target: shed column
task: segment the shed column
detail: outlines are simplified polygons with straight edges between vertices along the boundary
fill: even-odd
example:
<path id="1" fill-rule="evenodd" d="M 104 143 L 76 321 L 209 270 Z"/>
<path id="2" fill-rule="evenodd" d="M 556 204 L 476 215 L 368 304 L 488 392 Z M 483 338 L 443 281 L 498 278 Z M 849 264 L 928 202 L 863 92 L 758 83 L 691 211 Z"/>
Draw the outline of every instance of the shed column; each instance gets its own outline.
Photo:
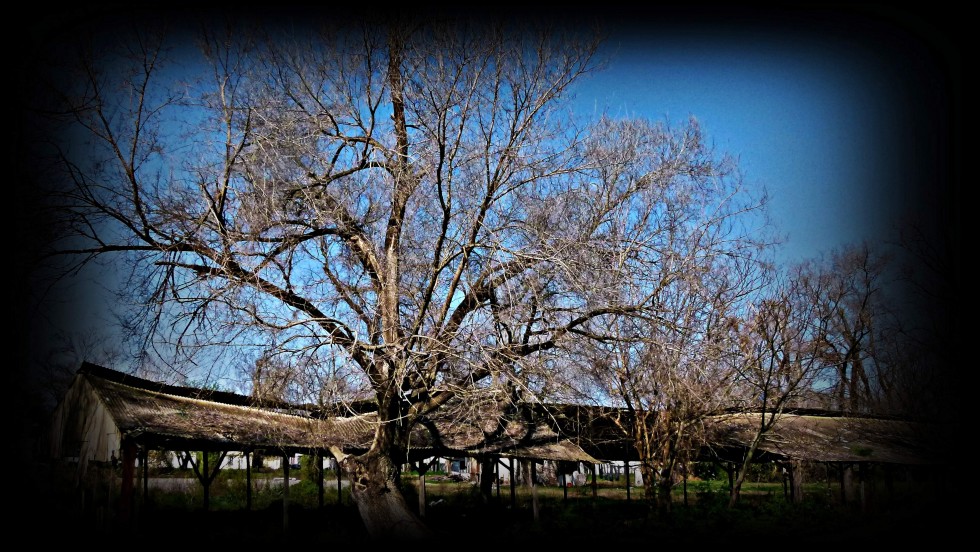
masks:
<path id="1" fill-rule="evenodd" d="M 132 518 L 133 496 L 135 488 L 136 463 L 138 454 L 136 444 L 129 440 L 124 440 L 122 444 L 122 477 L 120 493 L 120 504 L 119 517 L 122 522 L 126 523 L 130 522 Z"/>

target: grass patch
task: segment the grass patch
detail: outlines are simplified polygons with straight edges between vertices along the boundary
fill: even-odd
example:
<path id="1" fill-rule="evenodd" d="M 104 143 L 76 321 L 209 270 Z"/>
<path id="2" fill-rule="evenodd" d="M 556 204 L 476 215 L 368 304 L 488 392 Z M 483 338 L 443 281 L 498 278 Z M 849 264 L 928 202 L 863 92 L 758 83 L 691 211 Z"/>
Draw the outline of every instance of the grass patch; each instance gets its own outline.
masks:
<path id="1" fill-rule="evenodd" d="M 480 495 L 477 484 L 435 477 L 426 480 L 425 520 L 441 539 L 472 539 L 475 534 L 487 534 L 498 543 L 513 542 L 585 546 L 615 543 L 640 545 L 661 544 L 702 545 L 731 543 L 735 538 L 771 538 L 804 539 L 806 543 L 881 544 L 896 535 L 914 534 L 918 530 L 936 530 L 932 515 L 941 511 L 936 503 L 909 500 L 902 494 L 896 502 L 887 502 L 877 495 L 874 511 L 862 512 L 858 506 L 839 504 L 839 493 L 818 482 L 806 487 L 803 504 L 793 504 L 785 494 L 782 483 L 750 482 L 744 486 L 739 504 L 729 509 L 727 481 L 688 481 L 686 503 L 682 486 L 675 488 L 670 509 L 661 508 L 645 498 L 643 488 L 631 487 L 628 498 L 624 481 L 599 481 L 594 494 L 591 485 L 574 487 L 538 486 L 534 493 L 526 487 L 495 486 L 489 501 Z M 153 542 L 249 545 L 293 543 L 320 545 L 364 542 L 366 537 L 356 506 L 352 503 L 346 486 L 338 493 L 335 480 L 324 481 L 322 506 L 316 482 L 304 479 L 289 486 L 288 506 L 282 486 L 253 487 L 251 509 L 246 508 L 247 494 L 245 479 L 233 475 L 217 478 L 211 488 L 209 510 L 204 510 L 203 490 L 198 483 L 188 492 L 151 491 L 145 496 L 137 492 L 136 532 Z M 119 528 L 106 509 L 102 518 L 86 517 L 85 529 L 115 535 Z M 409 475 L 403 484 L 407 503 L 414 508 L 418 503 L 418 479 Z"/>

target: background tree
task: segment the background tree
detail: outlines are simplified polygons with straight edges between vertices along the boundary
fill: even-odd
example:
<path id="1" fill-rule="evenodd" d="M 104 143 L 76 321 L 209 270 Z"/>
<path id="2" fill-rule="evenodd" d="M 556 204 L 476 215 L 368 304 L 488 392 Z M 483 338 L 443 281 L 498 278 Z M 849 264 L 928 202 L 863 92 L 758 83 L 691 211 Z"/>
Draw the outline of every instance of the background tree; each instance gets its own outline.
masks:
<path id="1" fill-rule="evenodd" d="M 802 406 L 817 388 L 823 362 L 821 350 L 830 320 L 820 316 L 811 294 L 826 281 L 817 279 L 802 265 L 796 265 L 755 299 L 751 309 L 740 325 L 739 347 L 740 358 L 732 364 L 736 371 L 737 407 L 757 420 L 756 427 L 749 445 L 745 451 L 730 493 L 729 508 L 738 502 L 741 487 L 760 443 L 778 422 L 786 408 Z"/>
<path id="2" fill-rule="evenodd" d="M 956 213 L 948 211 L 949 205 L 943 204 L 944 210 L 936 209 L 934 216 L 941 219 L 940 224 L 928 218 L 925 211 L 906 221 L 900 228 L 895 265 L 897 269 L 899 288 L 897 313 L 884 333 L 882 350 L 889 358 L 891 384 L 887 398 L 890 411 L 898 411 L 924 419 L 941 420 L 951 429 L 950 435 L 958 434 L 951 428 L 961 426 L 966 402 L 963 395 L 962 355 L 960 351 L 964 344 L 961 321 L 966 319 L 967 302 L 962 301 L 963 278 L 961 246 L 962 235 L 951 222 L 957 221 Z"/>
<path id="3" fill-rule="evenodd" d="M 687 220 L 674 219 L 660 250 L 671 252 L 671 261 L 660 266 L 651 317 L 633 316 L 615 320 L 603 337 L 581 342 L 576 352 L 580 371 L 571 384 L 576 390 L 573 400 L 605 405 L 611 404 L 624 409 L 610 413 L 611 421 L 631 443 L 636 452 L 647 498 L 655 499 L 661 509 L 670 511 L 673 486 L 683 477 L 679 467 L 696 458 L 704 441 L 704 418 L 732 405 L 731 390 L 737 373 L 732 363 L 739 359 L 732 319 L 746 307 L 749 297 L 764 284 L 769 266 L 762 232 L 736 236 L 728 231 L 733 221 L 746 211 L 738 190 L 704 189 L 701 200 L 722 198 L 731 203 L 713 211 L 718 218 L 704 217 L 704 210 L 686 205 L 673 205 L 675 212 L 689 212 Z M 698 203 L 697 193 L 678 193 L 670 196 Z M 761 202 L 751 208 L 763 209 Z"/>
<path id="4" fill-rule="evenodd" d="M 113 344 L 107 343 L 95 332 L 70 334 L 62 331 L 48 335 L 50 346 L 42 359 L 31 359 L 37 368 L 30 375 L 36 382 L 30 387 L 43 395 L 40 402 L 53 408 L 61 401 L 71 384 L 78 367 L 85 361 L 110 365 L 122 357 L 122 353 Z"/>
<path id="5" fill-rule="evenodd" d="M 886 295 L 888 259 L 866 243 L 831 252 L 829 260 L 822 264 L 812 260 L 802 269 L 809 272 L 803 282 L 812 301 L 818 309 L 817 316 L 826 320 L 823 338 L 824 361 L 834 372 L 826 376 L 832 382 L 830 408 L 853 413 L 879 410 L 882 399 L 889 391 L 888 368 L 882 357 L 883 331 L 889 324 L 890 313 L 886 303 Z"/>
<path id="6" fill-rule="evenodd" d="M 262 356 L 255 363 L 252 373 L 251 395 L 255 398 L 264 401 L 290 401 L 290 388 L 294 371 L 288 364 L 274 357 Z"/>

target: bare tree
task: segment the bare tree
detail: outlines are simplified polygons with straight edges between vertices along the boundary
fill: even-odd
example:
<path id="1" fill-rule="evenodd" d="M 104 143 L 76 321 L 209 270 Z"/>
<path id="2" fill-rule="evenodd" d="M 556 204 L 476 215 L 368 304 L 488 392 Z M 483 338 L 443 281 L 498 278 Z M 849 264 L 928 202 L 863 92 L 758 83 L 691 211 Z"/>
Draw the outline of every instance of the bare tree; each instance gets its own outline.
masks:
<path id="1" fill-rule="evenodd" d="M 67 333 L 62 330 L 48 336 L 49 345 L 44 352 L 44 358 L 34 359 L 35 368 L 30 375 L 35 381 L 33 387 L 44 393 L 43 402 L 49 412 L 61 400 L 70 386 L 76 371 L 83 361 L 95 362 L 110 365 L 122 355 L 113 344 L 104 342 L 104 337 L 95 332 Z"/>
<path id="2" fill-rule="evenodd" d="M 812 294 L 825 280 L 815 279 L 802 263 L 793 267 L 756 299 L 740 328 L 740 358 L 734 365 L 737 371 L 736 384 L 740 389 L 736 403 L 741 411 L 749 413 L 757 423 L 749 445 L 745 451 L 730 493 L 729 508 L 736 504 L 749 466 L 754 460 L 760 444 L 777 424 L 786 408 L 802 406 L 815 391 L 823 364 L 821 349 L 828 330 L 829 319 L 820 316 Z"/>
<path id="3" fill-rule="evenodd" d="M 737 357 L 731 319 L 744 309 L 753 292 L 765 285 L 770 269 L 769 247 L 775 243 L 765 222 L 753 226 L 749 221 L 765 221 L 766 197 L 753 195 L 742 183 L 733 160 L 703 147 L 696 123 L 691 123 L 686 148 L 703 158 L 698 171 L 670 181 L 644 213 L 644 246 L 654 248 L 653 263 L 640 268 L 630 279 L 622 280 L 624 297 L 641 289 L 649 293 L 647 310 L 609 319 L 602 331 L 593 331 L 575 346 L 578 370 L 569 372 L 573 398 L 599 404 L 613 404 L 623 409 L 610 411 L 611 421 L 631 443 L 636 452 L 646 494 L 667 511 L 671 506 L 671 491 L 680 478 L 679 465 L 695 457 L 702 442 L 704 417 L 730 404 L 729 388 L 735 373 L 731 364 Z M 636 233 L 624 219 L 622 235 Z"/>
<path id="4" fill-rule="evenodd" d="M 647 498 L 655 499 L 660 509 L 670 511 L 673 487 L 682 479 L 681 466 L 697 457 L 703 443 L 705 418 L 733 404 L 732 388 L 737 372 L 733 364 L 739 360 L 734 321 L 737 312 L 741 312 L 750 294 L 765 282 L 767 264 L 755 237 L 743 236 L 739 239 L 724 241 L 705 240 L 697 247 L 672 247 L 674 251 L 697 251 L 686 260 L 660 273 L 662 281 L 654 301 L 658 315 L 653 318 L 632 317 L 618 321 L 604 339 L 581 343 L 581 376 L 585 382 L 579 394 L 596 403 L 611 403 L 623 408 L 609 412 L 610 419 L 636 451 Z M 690 236 L 705 237 L 702 217 L 696 217 L 698 230 Z"/>
<path id="5" fill-rule="evenodd" d="M 908 220 L 900 228 L 896 263 L 901 284 L 899 316 L 893 318 L 884 333 L 881 352 L 888 357 L 890 385 L 887 398 L 892 409 L 930 419 L 942 420 L 949 426 L 961 424 L 963 419 L 961 408 L 969 403 L 963 399 L 962 355 L 959 350 L 965 342 L 961 335 L 967 302 L 962 301 L 963 277 L 961 248 L 957 247 L 962 235 L 955 226 L 955 214 L 936 210 L 941 215 L 949 219 L 931 226 L 918 218 Z"/>
<path id="6" fill-rule="evenodd" d="M 485 401 L 532 402 L 552 390 L 558 355 L 577 340 L 605 340 L 612 321 L 635 316 L 667 320 L 657 289 L 679 271 L 694 270 L 729 237 L 730 225 L 693 224 L 687 232 L 711 232 L 712 247 L 680 250 L 670 234 L 701 213 L 729 222 L 755 202 L 742 203 L 732 162 L 715 159 L 695 121 L 678 127 L 641 120 L 578 120 L 561 109 L 576 80 L 597 67 L 595 39 L 577 29 L 517 29 L 502 23 L 439 22 L 420 24 L 408 20 L 384 27 L 343 20 L 335 27 L 292 26 L 289 33 L 236 25 L 202 27 L 195 50 L 183 37 L 143 31 L 117 36 L 119 47 L 79 47 L 78 65 L 53 93 L 58 124 L 46 162 L 61 184 L 54 199 L 65 234 L 54 249 L 72 259 L 71 269 L 107 255 L 116 255 L 128 272 L 126 287 L 144 300 L 141 334 L 149 346 L 177 350 L 188 363 L 197 355 L 274 348 L 325 390 L 369 389 L 379 415 L 374 440 L 366 454 L 332 451 L 353 481 L 352 494 L 368 532 L 377 538 L 423 538 L 431 532 L 406 503 L 399 486 L 412 428 L 446 404 L 469 406 Z M 704 201 L 680 201 L 685 193 Z"/>
<path id="7" fill-rule="evenodd" d="M 276 357 L 272 354 L 260 356 L 256 361 L 252 370 L 252 378 L 251 393 L 253 397 L 263 401 L 292 401 L 296 403 L 294 379 L 297 371 L 284 360 Z"/>
<path id="8" fill-rule="evenodd" d="M 810 261 L 801 269 L 808 273 L 803 283 L 817 309 L 817 316 L 826 319 L 826 332 L 823 336 L 824 363 L 834 371 L 827 378 L 834 382 L 831 392 L 833 402 L 830 406 L 847 412 L 867 412 L 876 408 L 882 396 L 888 393 L 889 380 L 880 350 L 882 333 L 891 315 L 885 303 L 886 271 L 888 260 L 866 243 L 833 251 L 827 262 Z"/>

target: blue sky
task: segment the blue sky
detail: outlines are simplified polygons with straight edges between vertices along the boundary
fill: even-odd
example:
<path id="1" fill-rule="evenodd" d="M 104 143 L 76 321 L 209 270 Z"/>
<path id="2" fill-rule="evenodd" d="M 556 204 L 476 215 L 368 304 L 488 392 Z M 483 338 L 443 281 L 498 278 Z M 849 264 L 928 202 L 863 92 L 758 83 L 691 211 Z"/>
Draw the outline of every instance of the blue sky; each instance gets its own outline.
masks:
<path id="1" fill-rule="evenodd" d="M 682 121 L 693 114 L 719 151 L 736 155 L 747 184 L 768 189 L 773 220 L 788 241 L 778 257 L 788 262 L 814 257 L 849 243 L 894 239 L 896 224 L 911 212 L 934 208 L 929 203 L 938 198 L 937 166 L 947 162 L 950 86 L 938 36 L 930 28 L 913 24 L 891 12 L 859 17 L 851 12 L 823 12 L 818 16 L 745 12 L 742 18 L 659 17 L 647 12 L 625 25 L 612 25 L 606 48 L 610 66 L 579 86 L 576 110 L 607 109 L 614 115 L 633 115 Z"/>
<path id="2" fill-rule="evenodd" d="M 753 11 L 733 7 L 707 15 L 694 8 L 669 10 L 654 8 L 630 14 L 628 18 L 600 19 L 610 33 L 603 51 L 611 63 L 607 69 L 590 77 L 577 88 L 575 110 L 607 109 L 612 115 L 635 115 L 681 121 L 693 114 L 719 151 L 736 155 L 747 184 L 768 189 L 775 225 L 789 239 L 779 258 L 790 263 L 828 253 L 830 249 L 863 240 L 894 239 L 895 224 L 909 212 L 931 215 L 942 224 L 958 227 L 958 216 L 939 211 L 936 206 L 948 207 L 947 192 L 959 184 L 952 164 L 958 136 L 953 133 L 958 107 L 958 62 L 941 32 L 920 14 L 864 9 Z M 61 318 L 65 324 L 89 328 L 108 322 L 106 314 L 81 310 Z M 81 282 L 67 292 L 79 304 L 95 301 L 101 294 L 92 291 L 91 282 Z"/>

